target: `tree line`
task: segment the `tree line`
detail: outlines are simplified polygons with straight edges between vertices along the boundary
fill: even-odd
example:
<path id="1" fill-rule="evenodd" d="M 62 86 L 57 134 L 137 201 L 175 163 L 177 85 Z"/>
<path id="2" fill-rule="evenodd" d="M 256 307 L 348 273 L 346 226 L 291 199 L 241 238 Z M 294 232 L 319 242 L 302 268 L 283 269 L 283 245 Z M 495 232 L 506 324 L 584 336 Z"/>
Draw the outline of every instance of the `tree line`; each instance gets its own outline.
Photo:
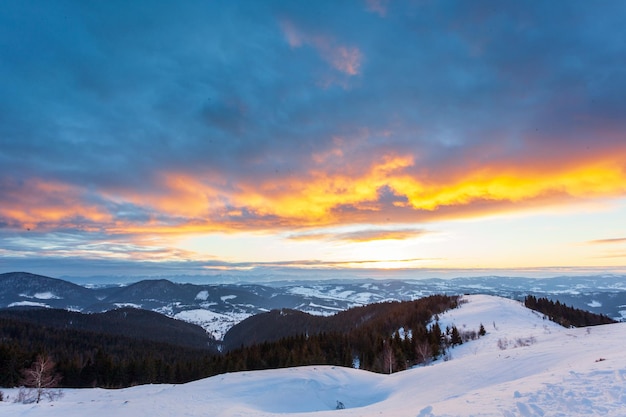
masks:
<path id="1" fill-rule="evenodd" d="M 377 372 L 394 372 L 441 357 L 449 347 L 478 336 L 477 332 L 461 332 L 455 327 L 442 329 L 436 319 L 438 314 L 458 306 L 459 297 L 439 295 L 409 302 L 382 303 L 379 308 L 385 314 L 375 314 L 376 307 L 360 308 L 360 314 L 352 312 L 346 314 L 336 328 L 315 332 L 310 329 L 272 341 L 265 341 L 231 350 L 223 354 L 216 354 L 206 349 L 198 349 L 127 337 L 72 329 L 54 329 L 14 318 L 0 317 L 0 387 L 20 386 L 24 370 L 32 367 L 39 356 L 44 355 L 53 359 L 63 387 L 95 387 L 118 388 L 147 383 L 183 383 L 226 372 L 275 368 L 306 365 L 331 365 L 355 367 Z"/>
<path id="2" fill-rule="evenodd" d="M 21 385 L 22 377 L 22 370 L 31 367 L 38 356 L 44 355 L 53 359 L 56 364 L 56 370 L 62 376 L 60 385 L 64 387 L 95 387 L 118 388 L 139 384 L 163 382 L 182 383 L 208 376 L 207 372 L 216 358 L 215 354 L 205 349 L 188 348 L 165 343 L 143 340 L 125 336 L 111 335 L 81 330 L 52 328 L 4 317 L 0 319 L 0 386 L 8 387 Z"/>
<path id="3" fill-rule="evenodd" d="M 538 298 L 532 295 L 525 297 L 524 304 L 526 307 L 541 313 L 551 320 L 565 327 L 582 327 L 615 323 L 617 322 L 605 315 L 598 314 L 568 306 L 557 300 L 556 302 L 544 297 Z"/>

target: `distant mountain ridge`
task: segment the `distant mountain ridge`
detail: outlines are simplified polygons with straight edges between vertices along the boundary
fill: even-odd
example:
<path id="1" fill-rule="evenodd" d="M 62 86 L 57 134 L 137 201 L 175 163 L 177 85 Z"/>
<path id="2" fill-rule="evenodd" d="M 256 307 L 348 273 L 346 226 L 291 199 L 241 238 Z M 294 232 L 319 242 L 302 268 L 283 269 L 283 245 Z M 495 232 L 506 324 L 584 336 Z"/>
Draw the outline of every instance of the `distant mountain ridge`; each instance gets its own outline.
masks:
<path id="1" fill-rule="evenodd" d="M 82 286 L 59 279 L 23 272 L 8 273 L 0 274 L 0 307 L 8 307 L 13 305 L 34 306 L 38 305 L 56 308 L 62 308 L 66 309 L 71 308 L 72 304 L 83 305 L 94 303 L 98 301 L 97 296 L 93 291 Z"/>
<path id="2" fill-rule="evenodd" d="M 459 297 L 440 293 L 460 291 L 451 287 L 441 290 L 451 282 L 423 285 L 398 281 L 341 283 L 325 282 L 307 286 L 295 283 L 274 287 L 250 285 L 232 286 L 203 286 L 173 283 L 167 280 L 145 280 L 124 287 L 86 288 L 52 278 L 23 273 L 0 275 L 3 297 L 19 299 L 0 311 L 0 369 L 10 370 L 4 378 L 8 384 L 18 383 L 21 364 L 43 350 L 54 353 L 69 385 L 118 387 L 160 381 L 177 383 L 218 373 L 311 364 L 332 364 L 358 367 L 379 372 L 392 372 L 440 357 L 451 347 L 484 334 L 483 323 L 476 323 L 476 327 L 440 327 L 437 315 L 459 305 Z M 200 327 L 164 316 L 158 309 L 199 314 L 215 307 L 264 310 L 253 304 L 243 304 L 255 300 L 260 303 L 278 300 L 299 300 L 303 309 L 315 307 L 339 312 L 331 316 L 312 315 L 293 308 L 281 308 L 246 316 L 236 316 L 239 320 L 225 330 L 223 340 L 215 340 Z M 75 294 L 85 294 L 91 309 L 103 309 L 107 311 L 88 314 L 52 308 L 44 303 L 72 299 L 74 309 L 81 298 Z M 355 303 L 369 298 L 387 298 L 382 301 L 339 311 L 339 303 Z M 485 279 L 480 286 L 474 281 L 468 286 L 485 291 L 486 284 L 495 280 Z M 391 295 L 416 298 L 402 302 L 394 301 Z M 438 295 L 423 295 L 429 291 L 439 291 Z M 156 312 L 145 309 L 146 305 L 156 307 Z M 592 292 L 594 300 L 599 298 L 598 292 Z M 620 293 L 608 291 L 615 298 Z M 517 283 L 510 281 L 504 283 L 510 286 Z"/>
<path id="3" fill-rule="evenodd" d="M 279 281 L 261 284 L 193 284 L 175 283 L 164 279 L 144 280 L 128 285 L 89 288 L 62 280 L 23 272 L 0 273 L 0 308 L 25 307 L 29 306 L 64 309 L 89 313 L 97 313 L 125 307 L 133 307 L 153 311 L 200 325 L 217 339 L 222 339 L 228 330 L 248 317 L 276 309 L 289 309 L 319 315 L 329 315 L 355 307 L 379 302 L 413 300 L 435 294 L 487 294 L 522 300 L 528 295 L 558 299 L 562 303 L 620 320 L 626 316 L 626 277 L 615 276 L 563 277 L 544 279 L 526 278 L 486 277 L 443 279 L 425 279 L 412 281 L 359 279 L 312 281 Z"/>

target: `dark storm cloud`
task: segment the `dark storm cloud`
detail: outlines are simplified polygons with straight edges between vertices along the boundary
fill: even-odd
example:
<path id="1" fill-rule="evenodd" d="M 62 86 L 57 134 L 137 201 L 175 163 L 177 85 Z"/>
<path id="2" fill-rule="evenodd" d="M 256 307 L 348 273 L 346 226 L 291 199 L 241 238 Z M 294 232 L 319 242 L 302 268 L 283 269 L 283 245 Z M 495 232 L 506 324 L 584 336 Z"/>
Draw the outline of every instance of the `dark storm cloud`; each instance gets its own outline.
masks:
<path id="1" fill-rule="evenodd" d="M 611 2 L 612 14 L 585 2 L 551 3 L 445 2 L 434 5 L 408 2 L 387 3 L 384 18 L 365 3 L 306 2 L 189 2 L 175 6 L 162 2 L 110 2 L 95 4 L 69 2 L 13 2 L 5 5 L 1 69 L 4 85 L 2 94 L 4 175 L 17 171 L 30 175 L 51 175 L 64 181 L 99 185 L 150 184 L 154 171 L 213 167 L 233 177 L 272 174 L 273 168 L 292 169 L 308 162 L 310 154 L 330 147 L 332 136 L 348 135 L 365 126 L 373 132 L 395 129 L 393 138 L 385 141 L 372 135 L 358 150 L 364 154 L 380 148 L 419 151 L 426 165 L 450 159 L 450 149 L 462 154 L 488 140 L 509 142 L 497 155 L 516 153 L 532 128 L 567 133 L 583 128 L 579 135 L 550 135 L 556 140 L 573 145 L 587 137 L 584 131 L 620 113 L 624 105 L 624 54 L 618 54 L 626 36 L 619 30 L 625 6 Z M 358 48 L 363 57 L 359 73 L 350 78 L 325 61 L 323 48 Z M 302 46 L 290 47 L 283 23 L 288 22 L 300 32 Z M 616 117 L 608 122 L 621 126 L 623 122 Z"/>

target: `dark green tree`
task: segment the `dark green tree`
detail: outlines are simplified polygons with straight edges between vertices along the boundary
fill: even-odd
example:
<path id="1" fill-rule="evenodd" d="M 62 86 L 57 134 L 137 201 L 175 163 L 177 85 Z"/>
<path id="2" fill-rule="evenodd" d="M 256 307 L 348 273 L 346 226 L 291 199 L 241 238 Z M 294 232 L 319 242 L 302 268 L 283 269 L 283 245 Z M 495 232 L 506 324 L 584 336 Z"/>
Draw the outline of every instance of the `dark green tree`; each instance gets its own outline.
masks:
<path id="1" fill-rule="evenodd" d="M 450 342 L 452 346 L 459 345 L 463 343 L 461 336 L 456 326 L 453 326 L 451 330 Z"/>

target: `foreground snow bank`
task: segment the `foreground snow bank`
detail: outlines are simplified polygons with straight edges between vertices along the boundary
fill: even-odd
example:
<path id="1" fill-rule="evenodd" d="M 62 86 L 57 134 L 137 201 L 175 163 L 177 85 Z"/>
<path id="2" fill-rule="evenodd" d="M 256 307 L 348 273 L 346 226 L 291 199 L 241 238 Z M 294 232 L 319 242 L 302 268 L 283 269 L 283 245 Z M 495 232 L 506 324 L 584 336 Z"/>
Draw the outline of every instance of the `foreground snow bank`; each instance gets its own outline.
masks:
<path id="1" fill-rule="evenodd" d="M 214 416 L 218 417 L 251 416 L 377 416 L 381 415 L 431 417 L 458 416 L 567 416 L 571 417 L 593 415 L 626 416 L 626 324 L 605 325 L 586 329 L 564 329 L 548 321 L 514 301 L 490 296 L 467 296 L 462 307 L 439 316 L 441 326 L 455 325 L 460 329 L 477 330 L 482 322 L 488 335 L 452 349 L 451 360 L 390 375 L 382 375 L 346 368 L 322 366 L 227 374 L 183 385 L 164 385 L 144 386 L 121 390 L 66 390 L 65 396 L 57 402 L 34 405 L 0 403 L 0 416 L 35 416 L 66 417 L 81 416 Z M 346 410 L 335 410 L 339 401 L 345 406 Z M 518 339 L 533 342 L 517 344 Z M 14 390 L 3 390 L 12 397 Z"/>

